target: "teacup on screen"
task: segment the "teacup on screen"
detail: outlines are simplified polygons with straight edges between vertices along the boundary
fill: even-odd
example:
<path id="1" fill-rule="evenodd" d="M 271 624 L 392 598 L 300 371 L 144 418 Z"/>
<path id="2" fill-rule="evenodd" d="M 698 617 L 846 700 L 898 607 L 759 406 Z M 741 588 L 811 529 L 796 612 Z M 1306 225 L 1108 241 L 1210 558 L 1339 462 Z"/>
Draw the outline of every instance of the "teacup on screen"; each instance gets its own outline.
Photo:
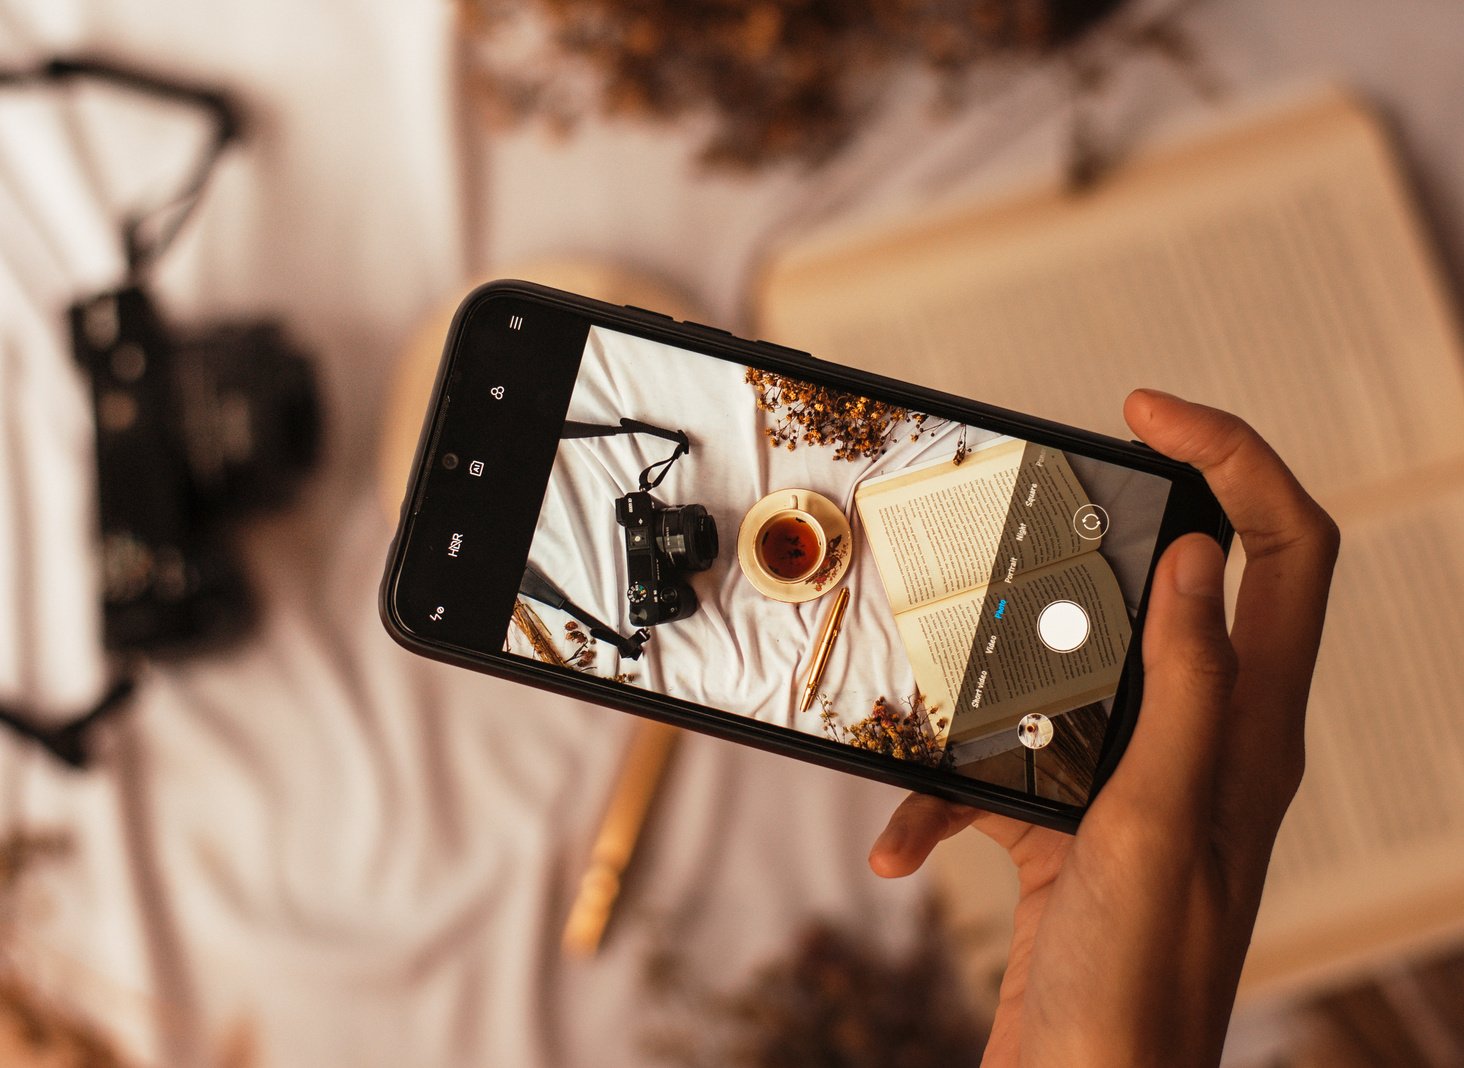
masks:
<path id="1" fill-rule="evenodd" d="M 804 509 L 800 494 L 790 491 L 787 504 L 767 518 L 756 531 L 754 543 L 754 558 L 759 569 L 772 581 L 783 583 L 797 583 L 811 576 L 823 563 L 827 547 L 827 539 L 823 527 L 813 515 Z"/>

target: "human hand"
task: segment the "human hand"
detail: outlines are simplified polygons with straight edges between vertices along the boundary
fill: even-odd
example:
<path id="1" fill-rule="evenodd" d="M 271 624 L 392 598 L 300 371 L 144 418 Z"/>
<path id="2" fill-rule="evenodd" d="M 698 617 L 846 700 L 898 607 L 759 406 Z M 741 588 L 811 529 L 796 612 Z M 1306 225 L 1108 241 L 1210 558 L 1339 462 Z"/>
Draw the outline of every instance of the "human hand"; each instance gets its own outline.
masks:
<path id="1" fill-rule="evenodd" d="M 1264 441 L 1237 417 L 1155 391 L 1137 390 L 1125 402 L 1125 417 L 1137 435 L 1156 451 L 1198 467 L 1238 531 L 1247 556 L 1232 628 L 1227 637 L 1222 596 L 1223 556 L 1213 539 L 1194 533 L 1176 540 L 1157 565 L 1142 642 L 1146 689 L 1130 746 L 1073 836 L 918 794 L 900 804 L 870 853 L 870 865 L 880 876 L 901 876 L 918 869 L 937 842 L 972 824 L 1007 849 L 1018 869 L 1019 889 L 1011 948 L 984 1065 L 1201 1065 L 1218 1063 L 1276 832 L 1302 777 L 1304 712 L 1339 540 L 1338 529 Z"/>

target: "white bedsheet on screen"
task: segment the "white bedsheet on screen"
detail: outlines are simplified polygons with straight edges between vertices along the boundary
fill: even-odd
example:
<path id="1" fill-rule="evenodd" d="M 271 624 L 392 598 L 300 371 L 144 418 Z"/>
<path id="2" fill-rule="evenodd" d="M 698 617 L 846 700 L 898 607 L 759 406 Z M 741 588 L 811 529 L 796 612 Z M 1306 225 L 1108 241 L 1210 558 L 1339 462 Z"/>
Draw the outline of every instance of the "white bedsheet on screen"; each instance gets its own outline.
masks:
<path id="1" fill-rule="evenodd" d="M 569 420 L 614 424 L 623 416 L 687 433 L 693 446 L 652 493 L 663 504 L 701 503 L 716 520 L 721 547 L 713 567 L 688 578 L 701 603 L 693 616 L 655 626 L 642 660 L 619 667 L 637 674 L 635 684 L 785 726 L 819 732 L 818 707 L 795 713 L 810 656 L 834 592 L 799 605 L 764 597 L 741 573 L 736 554 L 741 517 L 765 494 L 785 488 L 813 490 L 831 499 L 857 527 L 852 491 L 865 476 L 952 454 L 960 428 L 952 423 L 911 443 L 908 428 L 898 432 L 886 456 L 836 461 L 833 448 L 800 444 L 794 451 L 770 447 L 764 429 L 775 421 L 756 409 L 756 394 L 739 363 L 705 359 L 675 347 L 593 327 L 568 413 Z M 627 629 L 625 531 L 615 523 L 614 498 L 637 487 L 640 471 L 667 456 L 672 446 L 662 439 L 640 435 L 561 441 L 529 560 L 579 603 Z M 860 719 L 880 695 L 895 701 L 916 689 L 879 576 L 855 529 L 854 550 L 846 577 L 852 598 L 825 677 L 825 688 Z"/>
<path id="2" fill-rule="evenodd" d="M 911 421 L 896 427 L 882 453 L 836 460 L 833 447 L 799 442 L 793 450 L 770 447 L 767 432 L 781 417 L 757 409 L 755 388 L 744 380 L 744 366 L 595 326 L 589 336 L 567 416 L 572 421 L 613 425 L 624 417 L 688 433 L 692 450 L 674 463 L 653 494 L 663 505 L 701 504 L 717 522 L 721 549 L 711 569 L 687 576 L 701 603 L 694 615 L 655 626 L 641 661 L 613 663 L 613 651 L 602 648 L 603 672 L 631 671 L 634 684 L 775 724 L 821 734 L 820 704 L 798 713 L 798 700 L 832 593 L 797 605 L 766 597 L 740 572 L 736 545 L 741 519 L 758 500 L 778 489 L 810 489 L 831 499 L 849 518 L 853 535 L 853 552 L 844 580 L 852 595 L 821 686 L 844 727 L 866 716 L 880 696 L 897 705 L 917 692 L 912 669 L 854 505 L 854 488 L 870 477 L 952 457 L 962 434 L 961 424 L 931 418 L 918 436 Z M 530 562 L 582 607 L 628 633 L 625 532 L 615 521 L 614 499 L 637 487 L 640 471 L 670 455 L 672 445 L 649 434 L 562 440 L 531 545 Z M 1117 519 L 1101 551 L 1113 563 L 1132 613 L 1138 604 L 1167 483 L 1072 455 L 1087 492 Z M 973 451 L 1001 435 L 970 427 L 965 442 Z"/>

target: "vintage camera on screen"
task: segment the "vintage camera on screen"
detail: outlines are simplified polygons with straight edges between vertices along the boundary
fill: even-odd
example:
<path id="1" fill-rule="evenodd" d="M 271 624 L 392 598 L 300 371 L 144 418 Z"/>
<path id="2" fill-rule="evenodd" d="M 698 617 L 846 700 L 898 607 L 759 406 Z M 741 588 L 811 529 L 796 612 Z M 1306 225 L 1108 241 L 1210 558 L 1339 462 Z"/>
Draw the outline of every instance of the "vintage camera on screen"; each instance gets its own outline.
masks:
<path id="1" fill-rule="evenodd" d="M 695 504 L 668 506 L 657 502 L 648 491 L 632 491 L 616 500 L 616 522 L 625 529 L 628 578 L 627 596 L 632 624 L 641 628 L 688 617 L 696 610 L 698 601 L 684 574 L 707 570 L 718 556 L 719 544 L 715 521 L 703 506 Z"/>
<path id="2" fill-rule="evenodd" d="M 165 323 L 142 288 L 134 286 L 93 296 L 70 309 L 75 356 L 91 377 L 96 425 L 106 647 L 120 651 L 176 651 L 229 638 L 244 630 L 252 613 L 242 570 L 228 542 L 231 520 L 288 503 L 317 453 L 320 423 L 318 396 L 311 366 L 274 322 L 248 321 L 177 332 Z"/>

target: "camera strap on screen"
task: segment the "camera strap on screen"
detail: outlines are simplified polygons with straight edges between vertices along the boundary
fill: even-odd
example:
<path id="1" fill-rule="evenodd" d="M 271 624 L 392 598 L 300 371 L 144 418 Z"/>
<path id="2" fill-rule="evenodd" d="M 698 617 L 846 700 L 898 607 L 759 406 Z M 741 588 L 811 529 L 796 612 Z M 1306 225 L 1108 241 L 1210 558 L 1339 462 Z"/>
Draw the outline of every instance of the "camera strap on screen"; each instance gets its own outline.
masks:
<path id="1" fill-rule="evenodd" d="M 680 430 L 670 430 L 629 418 L 622 418 L 618 425 L 596 424 L 573 421 L 565 421 L 561 439 L 573 439 L 644 433 L 675 442 L 678 446 L 668 458 L 650 465 L 642 471 L 639 477 L 639 490 L 648 491 L 658 486 L 665 477 L 676 460 L 690 452 L 690 442 L 685 432 Z M 657 469 L 661 469 L 652 481 L 651 473 Z"/>
<path id="2" fill-rule="evenodd" d="M 650 632 L 642 627 L 629 637 L 621 635 L 612 628 L 574 603 L 539 571 L 531 565 L 527 565 L 518 591 L 525 596 L 565 612 L 587 627 L 591 636 L 614 646 L 623 657 L 634 660 L 641 656 L 645 642 L 651 637 Z"/>

